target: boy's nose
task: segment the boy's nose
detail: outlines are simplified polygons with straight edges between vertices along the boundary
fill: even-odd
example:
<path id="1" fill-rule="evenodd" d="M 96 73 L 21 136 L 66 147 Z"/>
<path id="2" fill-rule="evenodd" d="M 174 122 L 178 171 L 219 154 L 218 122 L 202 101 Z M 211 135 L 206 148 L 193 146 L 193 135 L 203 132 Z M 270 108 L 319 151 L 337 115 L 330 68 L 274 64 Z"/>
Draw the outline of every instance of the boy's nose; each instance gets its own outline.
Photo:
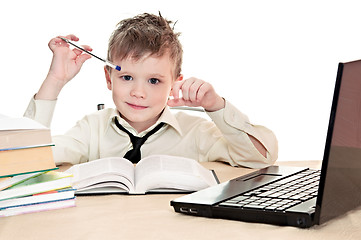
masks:
<path id="1" fill-rule="evenodd" d="M 133 97 L 141 98 L 145 98 L 146 96 L 145 90 L 143 84 L 139 83 L 134 83 L 136 84 L 133 84 L 130 94 Z"/>

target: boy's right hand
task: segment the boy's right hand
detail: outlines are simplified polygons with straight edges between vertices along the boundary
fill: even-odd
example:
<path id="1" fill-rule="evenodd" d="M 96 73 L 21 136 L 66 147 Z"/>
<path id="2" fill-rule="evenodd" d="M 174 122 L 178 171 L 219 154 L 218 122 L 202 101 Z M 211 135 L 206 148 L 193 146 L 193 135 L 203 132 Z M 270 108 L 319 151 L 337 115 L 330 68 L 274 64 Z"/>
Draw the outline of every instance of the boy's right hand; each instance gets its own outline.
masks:
<path id="1" fill-rule="evenodd" d="M 72 49 L 69 48 L 69 44 L 64 41 L 59 37 L 51 39 L 48 45 L 51 50 L 53 54 L 52 62 L 47 76 L 38 92 L 35 97 L 36 99 L 53 100 L 57 98 L 61 90 L 67 82 L 69 82 L 80 70 L 84 62 L 91 57 L 89 54 L 84 53 L 80 50 L 76 48 Z M 72 41 L 78 41 L 79 39 L 74 35 L 68 35 L 64 37 Z M 89 46 L 83 45 L 83 48 L 88 51 L 93 51 Z"/>

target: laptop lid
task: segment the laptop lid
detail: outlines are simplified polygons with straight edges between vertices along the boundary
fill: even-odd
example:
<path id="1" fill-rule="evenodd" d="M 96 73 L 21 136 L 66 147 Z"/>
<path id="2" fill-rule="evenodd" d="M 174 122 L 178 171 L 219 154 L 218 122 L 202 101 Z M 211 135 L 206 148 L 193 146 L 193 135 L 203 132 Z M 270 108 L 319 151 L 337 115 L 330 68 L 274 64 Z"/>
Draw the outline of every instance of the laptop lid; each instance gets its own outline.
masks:
<path id="1" fill-rule="evenodd" d="M 327 221 L 361 205 L 361 60 L 339 64 L 334 93 L 324 153 L 319 191 L 316 205 L 315 222 L 321 224 Z"/>

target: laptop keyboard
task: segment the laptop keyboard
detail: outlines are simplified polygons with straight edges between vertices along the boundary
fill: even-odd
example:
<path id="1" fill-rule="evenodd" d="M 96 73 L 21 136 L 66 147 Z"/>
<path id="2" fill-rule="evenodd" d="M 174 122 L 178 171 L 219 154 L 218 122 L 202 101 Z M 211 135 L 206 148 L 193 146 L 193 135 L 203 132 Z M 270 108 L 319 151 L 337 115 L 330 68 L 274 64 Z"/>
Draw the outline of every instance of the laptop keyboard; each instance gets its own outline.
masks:
<path id="1" fill-rule="evenodd" d="M 219 204 L 219 206 L 232 207 L 238 207 L 243 208 L 276 211 L 284 211 L 287 209 L 317 196 L 320 175 L 321 171 L 309 169 L 278 181 L 267 184 L 227 200 Z"/>

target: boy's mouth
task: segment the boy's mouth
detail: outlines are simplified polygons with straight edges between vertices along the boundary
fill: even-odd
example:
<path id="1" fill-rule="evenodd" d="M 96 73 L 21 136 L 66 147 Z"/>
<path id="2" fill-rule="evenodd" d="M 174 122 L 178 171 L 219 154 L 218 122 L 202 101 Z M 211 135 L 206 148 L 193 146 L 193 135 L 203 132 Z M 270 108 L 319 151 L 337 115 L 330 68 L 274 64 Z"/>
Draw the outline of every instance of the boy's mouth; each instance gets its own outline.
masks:
<path id="1" fill-rule="evenodd" d="M 139 105 L 128 103 L 127 101 L 128 106 L 129 106 L 134 109 L 139 110 L 145 109 L 148 107 Z"/>

